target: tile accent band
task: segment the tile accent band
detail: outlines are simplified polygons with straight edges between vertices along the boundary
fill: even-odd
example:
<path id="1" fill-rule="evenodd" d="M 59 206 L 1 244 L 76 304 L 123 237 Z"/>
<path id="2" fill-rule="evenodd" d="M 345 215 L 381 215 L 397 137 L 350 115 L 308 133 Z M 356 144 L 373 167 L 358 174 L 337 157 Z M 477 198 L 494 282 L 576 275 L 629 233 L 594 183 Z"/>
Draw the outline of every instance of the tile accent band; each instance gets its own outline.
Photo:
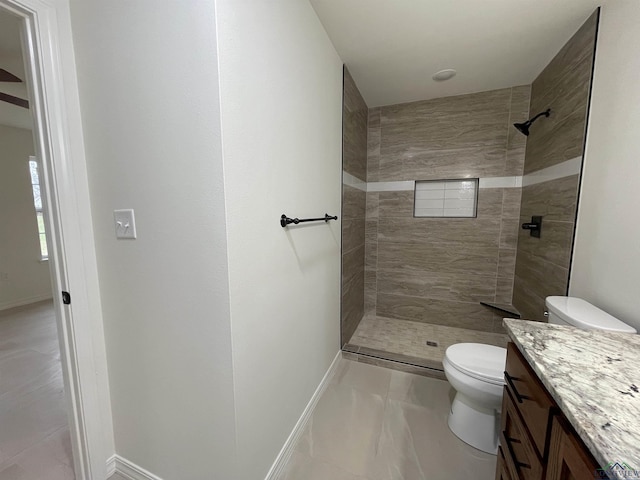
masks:
<path id="1" fill-rule="evenodd" d="M 580 173 L 583 158 L 579 156 L 552 166 L 521 176 L 493 177 L 483 177 L 479 179 L 479 188 L 519 188 L 546 182 L 578 174 Z M 368 192 L 407 191 L 414 191 L 416 182 L 412 180 L 404 181 L 370 182 L 365 182 L 350 174 L 343 172 L 343 184 Z"/>
<path id="2" fill-rule="evenodd" d="M 343 170 L 342 184 L 352 187 L 365 192 L 367 191 L 367 183 L 364 181 L 350 174 Z"/>

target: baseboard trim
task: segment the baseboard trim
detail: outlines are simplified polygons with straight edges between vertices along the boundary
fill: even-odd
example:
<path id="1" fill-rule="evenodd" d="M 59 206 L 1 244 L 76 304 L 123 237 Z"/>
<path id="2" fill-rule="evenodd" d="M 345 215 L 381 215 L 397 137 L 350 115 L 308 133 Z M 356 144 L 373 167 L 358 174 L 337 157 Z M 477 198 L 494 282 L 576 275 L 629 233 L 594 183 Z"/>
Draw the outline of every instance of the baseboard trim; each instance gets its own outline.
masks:
<path id="1" fill-rule="evenodd" d="M 107 460 L 107 478 L 111 477 L 115 473 L 116 473 L 128 480 L 162 480 L 161 478 L 128 460 L 116 454 Z"/>
<path id="2" fill-rule="evenodd" d="M 51 300 L 53 298 L 51 293 L 46 294 L 32 297 L 0 304 L 0 311 L 6 310 L 18 307 L 29 305 L 35 303 L 47 300 Z"/>
<path id="3" fill-rule="evenodd" d="M 320 398 L 330 383 L 336 371 L 343 353 L 339 350 L 334 359 L 301 415 L 265 478 L 265 480 L 277 480 L 281 475 L 293 452 L 295 446 L 306 426 Z"/>

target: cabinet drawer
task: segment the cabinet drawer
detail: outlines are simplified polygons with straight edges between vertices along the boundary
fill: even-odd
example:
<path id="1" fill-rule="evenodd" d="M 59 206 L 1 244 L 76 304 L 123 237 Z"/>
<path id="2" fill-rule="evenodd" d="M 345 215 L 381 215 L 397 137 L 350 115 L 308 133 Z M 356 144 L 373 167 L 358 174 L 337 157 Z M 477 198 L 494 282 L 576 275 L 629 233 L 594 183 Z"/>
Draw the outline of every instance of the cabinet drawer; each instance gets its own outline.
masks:
<path id="1" fill-rule="evenodd" d="M 513 399 L 505 386 L 503 397 L 502 415 L 500 435 L 500 442 L 505 462 L 511 478 L 514 480 L 541 480 L 543 472 L 542 464 L 531 442 L 524 425 L 522 424 Z"/>
<path id="2" fill-rule="evenodd" d="M 512 480 L 508 472 L 503 451 L 501 446 L 498 449 L 497 459 L 496 476 L 495 480 Z"/>
<path id="3" fill-rule="evenodd" d="M 505 377 L 506 387 L 514 400 L 514 404 L 527 426 L 537 452 L 541 459 L 546 459 L 548 454 L 548 441 L 550 430 L 550 420 L 555 404 L 536 375 L 513 343 L 508 343 Z"/>

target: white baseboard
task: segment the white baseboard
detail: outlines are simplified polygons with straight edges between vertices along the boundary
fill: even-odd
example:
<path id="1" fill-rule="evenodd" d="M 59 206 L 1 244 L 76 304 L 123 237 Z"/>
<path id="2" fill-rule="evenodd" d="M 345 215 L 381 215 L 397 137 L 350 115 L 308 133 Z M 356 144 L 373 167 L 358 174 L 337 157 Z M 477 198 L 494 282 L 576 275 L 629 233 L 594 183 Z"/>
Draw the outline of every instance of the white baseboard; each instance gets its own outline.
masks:
<path id="1" fill-rule="evenodd" d="M 272 466 L 264 480 L 277 480 L 281 475 L 293 452 L 294 447 L 302 434 L 320 398 L 326 389 L 334 375 L 340 362 L 343 352 L 339 351 L 324 376 L 290 434 Z"/>
<path id="2" fill-rule="evenodd" d="M 293 452 L 294 447 L 302 434 L 320 398 L 328 386 L 336 371 L 343 353 L 339 350 L 335 357 L 290 434 L 268 473 L 264 480 L 277 480 L 283 471 Z M 161 478 L 118 455 L 113 455 L 107 462 L 107 478 L 116 473 L 128 480 L 162 480 Z"/>
<path id="3" fill-rule="evenodd" d="M 116 473 L 128 480 L 163 480 L 157 476 L 128 460 L 116 454 L 111 457 L 107 462 L 107 479 L 115 473 Z"/>
<path id="4" fill-rule="evenodd" d="M 0 303 L 0 311 L 18 307 L 28 305 L 39 302 L 47 300 L 51 300 L 53 298 L 51 293 L 47 293 L 47 294 L 11 301 L 3 303 Z"/>

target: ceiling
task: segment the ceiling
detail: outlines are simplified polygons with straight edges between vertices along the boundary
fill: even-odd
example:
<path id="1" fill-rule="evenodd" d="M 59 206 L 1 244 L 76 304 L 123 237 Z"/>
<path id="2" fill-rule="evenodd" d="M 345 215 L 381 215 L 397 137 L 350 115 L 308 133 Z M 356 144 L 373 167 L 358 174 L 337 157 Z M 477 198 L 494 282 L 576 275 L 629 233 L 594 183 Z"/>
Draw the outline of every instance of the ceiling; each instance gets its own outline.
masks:
<path id="1" fill-rule="evenodd" d="M 25 78 L 24 65 L 22 57 L 21 44 L 20 19 L 0 9 L 0 68 L 4 69 L 24 80 Z M 0 125 L 6 125 L 19 128 L 32 129 L 32 119 L 29 110 L 24 108 L 0 101 Z M 0 82 L 0 92 L 27 99 L 28 95 L 25 83 L 16 83 Z"/>
<path id="2" fill-rule="evenodd" d="M 349 70 L 369 107 L 477 92 L 531 83 L 579 27 L 603 1 L 596 0 L 310 0 L 338 53 Z M 434 82 L 431 77 L 436 71 L 453 67 L 459 73 L 447 82 Z"/>

